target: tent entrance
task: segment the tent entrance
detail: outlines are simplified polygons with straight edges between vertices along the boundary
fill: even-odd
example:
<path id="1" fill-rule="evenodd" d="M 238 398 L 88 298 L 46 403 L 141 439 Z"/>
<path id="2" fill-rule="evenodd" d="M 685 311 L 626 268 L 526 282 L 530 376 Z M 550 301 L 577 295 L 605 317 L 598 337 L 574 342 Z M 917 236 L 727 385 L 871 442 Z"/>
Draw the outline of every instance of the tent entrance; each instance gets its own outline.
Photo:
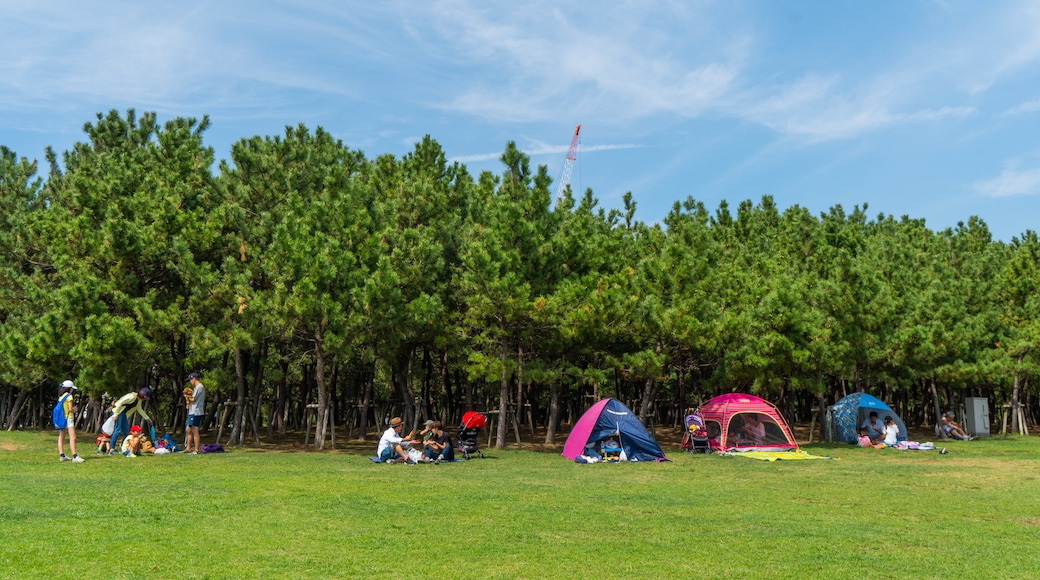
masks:
<path id="1" fill-rule="evenodd" d="M 763 413 L 751 412 L 738 412 L 731 417 L 727 432 L 727 444 L 732 447 L 740 448 L 751 447 L 757 448 L 791 444 L 790 443 L 782 427 L 771 417 Z"/>

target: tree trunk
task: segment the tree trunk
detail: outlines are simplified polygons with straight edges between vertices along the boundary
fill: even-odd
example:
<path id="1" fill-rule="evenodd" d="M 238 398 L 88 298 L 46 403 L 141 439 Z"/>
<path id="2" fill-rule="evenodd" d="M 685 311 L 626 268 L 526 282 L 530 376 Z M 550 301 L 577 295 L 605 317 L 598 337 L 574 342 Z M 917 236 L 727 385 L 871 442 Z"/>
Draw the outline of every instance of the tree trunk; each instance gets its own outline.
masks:
<path id="1" fill-rule="evenodd" d="M 441 370 L 440 374 L 442 383 L 441 392 L 444 402 L 445 400 L 444 411 L 444 415 L 440 418 L 446 427 L 448 420 L 454 421 L 458 415 L 455 408 L 455 402 L 450 381 L 449 362 L 448 349 L 443 349 L 441 357 Z"/>
<path id="2" fill-rule="evenodd" d="M 930 387 L 930 391 L 932 396 L 936 420 L 935 424 L 939 435 L 943 439 L 948 439 L 947 435 L 941 424 L 942 413 L 937 390 L 934 380 L 929 381 Z M 925 380 L 922 376 L 922 387 L 925 383 Z"/>
<path id="3" fill-rule="evenodd" d="M 524 399 L 523 392 L 524 381 L 523 380 L 523 359 L 524 355 L 522 345 L 518 346 L 517 369 L 517 385 L 515 402 L 516 400 L 516 418 L 519 423 L 522 412 Z"/>
<path id="4" fill-rule="evenodd" d="M 277 391 L 277 401 L 272 419 L 272 421 L 277 421 L 277 429 L 280 435 L 284 436 L 286 432 L 287 388 L 287 377 L 289 369 L 289 363 L 287 359 L 282 359 L 280 363 L 281 375 L 276 387 Z"/>
<path id="5" fill-rule="evenodd" d="M 556 428 L 558 423 L 560 412 L 560 406 L 559 402 L 560 394 L 560 388 L 559 377 L 552 379 L 550 386 L 549 416 L 546 431 L 545 444 L 555 444 Z"/>
<path id="6" fill-rule="evenodd" d="M 250 398 L 252 403 L 251 408 L 253 415 L 253 424 L 258 429 L 260 428 L 261 410 L 261 392 L 264 362 L 266 358 L 268 347 L 267 341 L 262 341 L 254 358 L 253 373 L 253 386 L 252 393 Z"/>
<path id="7" fill-rule="evenodd" d="M 681 359 L 677 364 L 677 384 L 678 384 L 676 401 L 675 405 L 679 411 L 676 415 L 673 422 L 673 427 L 681 427 L 680 423 L 684 423 L 687 406 L 687 398 L 685 380 L 684 366 Z"/>
<path id="8" fill-rule="evenodd" d="M 500 359 L 501 367 L 500 390 L 499 412 L 497 430 L 496 449 L 505 449 L 505 440 L 507 428 L 507 418 L 509 394 L 508 376 L 506 363 L 508 354 L 506 341 L 502 340 L 500 344 Z"/>
<path id="9" fill-rule="evenodd" d="M 417 420 L 416 416 L 412 411 L 414 403 L 414 393 L 411 383 L 411 362 L 414 352 L 412 347 L 402 348 L 394 359 L 392 373 L 392 379 L 396 392 L 402 403 L 401 417 L 403 422 L 413 425 L 413 431 Z"/>
<path id="10" fill-rule="evenodd" d="M 370 370 L 366 372 L 363 396 L 358 418 L 359 424 L 359 440 L 364 441 L 367 439 L 367 422 L 372 403 L 375 371 L 375 363 L 373 362 Z"/>
<path id="11" fill-rule="evenodd" d="M 658 388 L 658 382 L 653 378 L 647 378 L 644 383 L 641 399 L 639 414 L 640 421 L 648 428 L 652 428 L 652 421 L 650 421 L 653 411 L 653 404 Z"/>
<path id="12" fill-rule="evenodd" d="M 1024 359 L 1024 353 L 1018 358 L 1014 375 L 1010 410 L 1011 416 L 1011 433 L 1019 433 L 1019 415 L 1018 411 L 1020 392 L 1020 368 Z"/>
<path id="13" fill-rule="evenodd" d="M 461 380 L 464 390 L 464 411 L 475 411 L 473 393 L 473 386 L 472 382 L 467 374 L 457 371 L 457 376 L 461 376 Z"/>
<path id="14" fill-rule="evenodd" d="M 317 423 L 315 427 L 315 436 L 314 445 L 316 449 L 323 449 L 324 441 L 326 433 L 326 427 L 328 408 L 328 391 L 325 377 L 326 355 L 323 349 L 322 333 L 319 329 L 315 336 L 315 378 L 317 390 Z"/>
<path id="15" fill-rule="evenodd" d="M 22 388 L 19 392 L 12 406 L 7 422 L 8 426 L 7 431 L 13 431 L 18 417 L 21 413 L 25 402 L 31 391 Z"/>
<path id="16" fill-rule="evenodd" d="M 228 440 L 228 445 L 239 445 L 242 439 L 243 421 L 243 409 L 246 398 L 246 386 L 247 362 L 248 354 L 243 352 L 241 348 L 234 348 L 234 361 L 236 373 L 236 385 L 235 410 L 232 430 Z M 219 420 L 223 420 L 222 416 Z"/>

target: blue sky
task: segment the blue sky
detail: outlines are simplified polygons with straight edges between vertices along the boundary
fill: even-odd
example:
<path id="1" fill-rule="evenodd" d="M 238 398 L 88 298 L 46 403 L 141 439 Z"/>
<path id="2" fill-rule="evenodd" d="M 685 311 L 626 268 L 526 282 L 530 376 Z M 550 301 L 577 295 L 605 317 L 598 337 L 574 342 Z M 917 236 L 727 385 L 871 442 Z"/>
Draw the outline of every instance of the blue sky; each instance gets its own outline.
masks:
<path id="1" fill-rule="evenodd" d="M 175 2 L 0 0 L 0 142 L 25 157 L 41 159 L 48 144 L 60 152 L 83 140 L 82 125 L 108 109 L 158 112 L 160 118 L 211 116 L 206 141 L 224 159 L 234 141 L 254 135 L 279 135 L 287 125 L 321 126 L 371 158 L 384 153 L 403 155 L 427 133 L 475 174 L 482 170 L 502 171 L 497 159 L 510 139 L 558 177 L 576 124 L 582 124 L 580 147 L 570 183 L 578 192 L 590 187 L 603 207 L 619 207 L 624 192 L 632 191 L 640 220 L 659 222 L 675 202 L 692 196 L 713 211 L 724 198 L 732 205 L 771 194 L 782 209 L 797 204 L 815 212 L 867 203 L 869 213 L 922 218 L 937 231 L 979 215 L 1001 241 L 1040 227 L 1040 3 L 947 1 L 505 2 L 183 1 Z"/>

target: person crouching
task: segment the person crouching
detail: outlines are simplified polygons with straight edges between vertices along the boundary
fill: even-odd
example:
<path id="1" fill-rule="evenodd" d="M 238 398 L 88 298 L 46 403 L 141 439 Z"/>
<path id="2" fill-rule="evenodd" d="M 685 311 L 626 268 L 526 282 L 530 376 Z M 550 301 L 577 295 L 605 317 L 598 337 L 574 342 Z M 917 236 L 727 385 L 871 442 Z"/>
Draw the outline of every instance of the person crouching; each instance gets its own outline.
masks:
<path id="1" fill-rule="evenodd" d="M 129 434 L 123 439 L 122 450 L 123 455 L 129 458 L 138 456 L 141 451 L 144 437 L 142 429 L 139 425 L 135 425 L 130 428 Z"/>

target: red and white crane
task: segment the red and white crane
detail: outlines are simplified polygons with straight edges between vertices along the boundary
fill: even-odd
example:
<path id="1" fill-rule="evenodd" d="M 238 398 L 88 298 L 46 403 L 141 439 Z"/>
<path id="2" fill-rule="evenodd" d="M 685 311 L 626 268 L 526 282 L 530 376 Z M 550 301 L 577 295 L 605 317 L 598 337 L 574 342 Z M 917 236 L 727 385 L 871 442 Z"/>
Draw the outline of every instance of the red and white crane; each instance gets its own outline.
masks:
<path id="1" fill-rule="evenodd" d="M 573 136 L 560 177 L 557 183 L 556 196 L 558 201 L 561 197 L 564 190 L 570 182 L 571 175 L 576 157 L 579 140 L 579 134 L 581 127 L 579 123 L 575 129 Z"/>

